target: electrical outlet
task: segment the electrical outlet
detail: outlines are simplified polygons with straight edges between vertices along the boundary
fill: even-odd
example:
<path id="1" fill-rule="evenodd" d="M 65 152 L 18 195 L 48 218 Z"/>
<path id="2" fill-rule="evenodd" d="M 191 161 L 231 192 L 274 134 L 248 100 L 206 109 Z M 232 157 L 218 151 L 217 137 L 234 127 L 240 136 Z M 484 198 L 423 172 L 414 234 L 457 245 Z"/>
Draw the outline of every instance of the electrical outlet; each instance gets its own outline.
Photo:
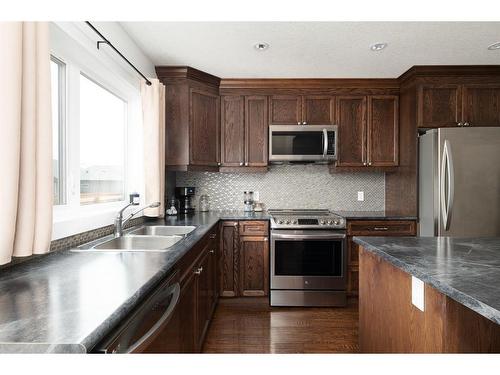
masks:
<path id="1" fill-rule="evenodd" d="M 425 311 L 425 287 L 424 282 L 417 278 L 413 276 L 412 277 L 412 304 L 422 311 Z"/>
<path id="2" fill-rule="evenodd" d="M 357 194 L 357 200 L 359 201 L 363 201 L 365 200 L 364 191 L 358 191 Z"/>
<path id="3" fill-rule="evenodd" d="M 259 191 L 254 191 L 254 200 L 256 201 L 260 201 L 260 198 Z"/>

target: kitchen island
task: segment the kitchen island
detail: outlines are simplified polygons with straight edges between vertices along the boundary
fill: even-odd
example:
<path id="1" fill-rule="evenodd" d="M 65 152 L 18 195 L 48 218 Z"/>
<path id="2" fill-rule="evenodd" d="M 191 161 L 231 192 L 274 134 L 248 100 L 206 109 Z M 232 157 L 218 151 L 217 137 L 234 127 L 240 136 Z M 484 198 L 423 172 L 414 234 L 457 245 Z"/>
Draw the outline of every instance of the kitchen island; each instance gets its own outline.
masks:
<path id="1" fill-rule="evenodd" d="M 354 241 L 360 245 L 359 339 L 361 351 L 367 353 L 449 353 L 500 352 L 500 238 L 485 238 L 409 237 L 394 238 L 386 237 L 355 237 Z"/>

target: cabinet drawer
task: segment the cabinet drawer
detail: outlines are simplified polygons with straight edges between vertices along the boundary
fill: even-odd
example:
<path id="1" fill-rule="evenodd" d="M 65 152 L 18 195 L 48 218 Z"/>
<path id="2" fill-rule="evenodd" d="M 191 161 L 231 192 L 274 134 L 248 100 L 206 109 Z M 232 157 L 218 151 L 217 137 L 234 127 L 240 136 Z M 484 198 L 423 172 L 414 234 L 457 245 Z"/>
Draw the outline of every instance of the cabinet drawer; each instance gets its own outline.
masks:
<path id="1" fill-rule="evenodd" d="M 347 233 L 351 236 L 412 236 L 416 235 L 416 222 L 408 220 L 402 221 L 381 221 L 349 221 L 347 224 Z"/>
<path id="2" fill-rule="evenodd" d="M 260 235 L 267 236 L 268 234 L 268 222 L 266 221 L 240 221 L 239 224 L 239 234 L 244 236 L 245 235 Z"/>

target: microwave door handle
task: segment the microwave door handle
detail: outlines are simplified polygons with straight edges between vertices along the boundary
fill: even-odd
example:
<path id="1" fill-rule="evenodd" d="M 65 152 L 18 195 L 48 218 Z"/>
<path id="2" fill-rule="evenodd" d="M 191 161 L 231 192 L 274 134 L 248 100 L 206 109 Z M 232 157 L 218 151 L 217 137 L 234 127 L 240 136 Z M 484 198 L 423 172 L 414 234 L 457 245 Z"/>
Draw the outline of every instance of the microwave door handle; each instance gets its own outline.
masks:
<path id="1" fill-rule="evenodd" d="M 323 129 L 323 158 L 325 158 L 327 157 L 328 147 L 328 134 L 327 129 Z"/>

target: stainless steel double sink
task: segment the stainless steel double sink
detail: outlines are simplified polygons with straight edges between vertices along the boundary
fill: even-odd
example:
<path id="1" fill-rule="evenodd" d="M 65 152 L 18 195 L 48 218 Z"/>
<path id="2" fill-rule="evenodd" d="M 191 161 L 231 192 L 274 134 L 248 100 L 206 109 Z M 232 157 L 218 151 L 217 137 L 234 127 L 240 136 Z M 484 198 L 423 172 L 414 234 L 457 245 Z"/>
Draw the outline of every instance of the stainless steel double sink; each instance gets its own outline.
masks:
<path id="1" fill-rule="evenodd" d="M 168 251 L 171 247 L 184 238 L 196 228 L 195 226 L 143 226 L 128 232 L 123 236 L 106 240 L 97 244 L 90 248 L 84 249 L 78 249 L 74 251 L 88 251 L 111 252 L 115 251 L 126 252 L 161 252 Z"/>

